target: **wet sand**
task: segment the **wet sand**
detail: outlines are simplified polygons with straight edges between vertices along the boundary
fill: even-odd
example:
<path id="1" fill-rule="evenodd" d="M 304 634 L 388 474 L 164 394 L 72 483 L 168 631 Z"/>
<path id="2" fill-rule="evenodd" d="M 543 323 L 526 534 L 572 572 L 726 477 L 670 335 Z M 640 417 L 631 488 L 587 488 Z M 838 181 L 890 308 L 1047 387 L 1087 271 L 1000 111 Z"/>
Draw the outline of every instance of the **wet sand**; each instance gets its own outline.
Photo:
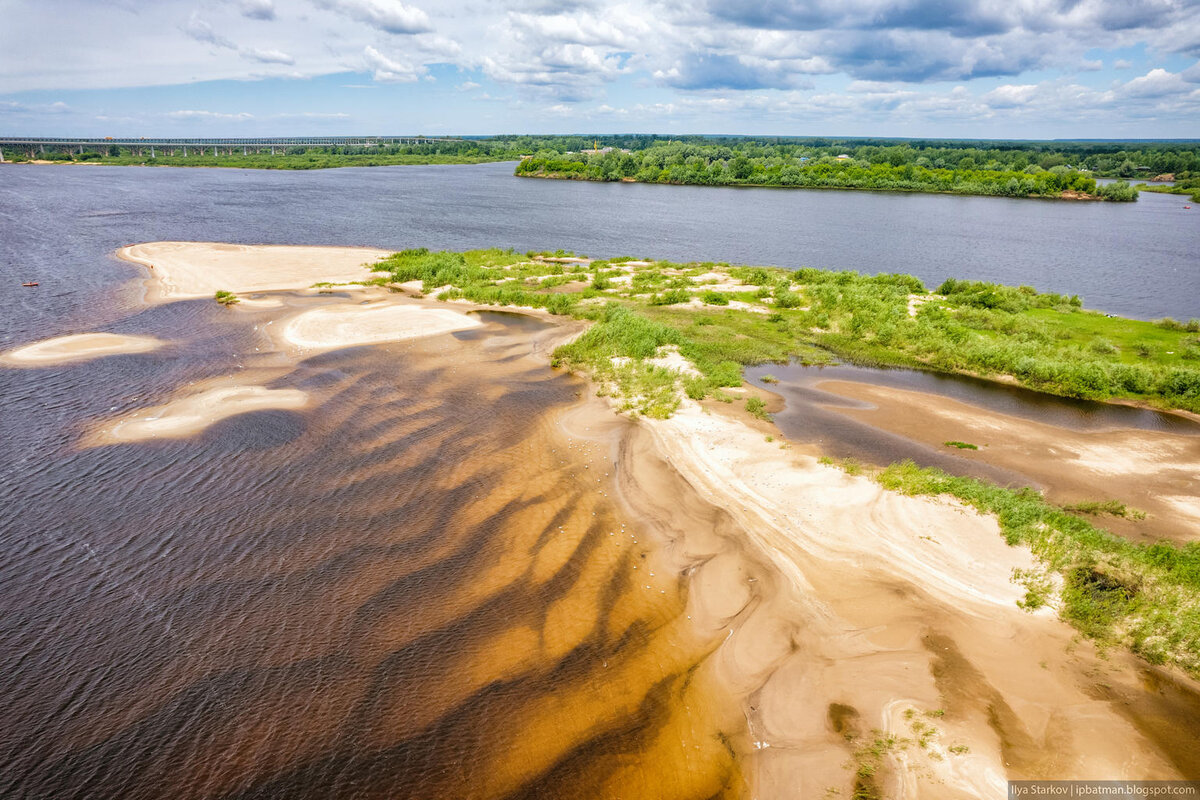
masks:
<path id="1" fill-rule="evenodd" d="M 237 294 L 307 288 L 318 282 L 353 282 L 373 277 L 366 265 L 387 256 L 391 252 L 367 248 L 270 245 L 250 245 L 192 242 L 151 242 L 123 247 L 117 254 L 121 259 L 142 265 L 151 273 L 153 290 L 150 294 L 151 300 L 164 301 L 213 296 L 219 289 Z"/>
<path id="2" fill-rule="evenodd" d="M 457 310 L 419 305 L 401 305 L 380 301 L 369 305 L 349 304 L 328 305 L 302 312 L 283 323 L 283 337 L 292 346 L 308 350 L 321 350 L 390 342 L 467 330 L 482 325 L 477 319 Z"/>
<path id="3" fill-rule="evenodd" d="M 959 450 L 954 454 L 969 462 L 982 462 L 1009 470 L 1045 491 L 1051 502 L 1065 504 L 1116 499 L 1148 514 L 1145 521 L 1099 516 L 1096 524 L 1139 541 L 1170 540 L 1181 544 L 1200 539 L 1200 437 L 1161 431 L 1127 429 L 1075 430 L 999 413 L 937 395 L 849 381 L 822 381 L 819 385 L 823 391 L 872 404 L 872 409 L 832 408 L 836 412 L 943 450 L 945 441 L 969 442 L 980 447 L 979 451 Z"/>
<path id="4" fill-rule="evenodd" d="M 0 364 L 17 367 L 29 367 L 50 366 L 82 362 L 113 355 L 146 353 L 159 349 L 167 343 L 153 337 L 120 335 L 108 333 L 87 333 L 55 337 L 14 349 L 0 355 Z"/>

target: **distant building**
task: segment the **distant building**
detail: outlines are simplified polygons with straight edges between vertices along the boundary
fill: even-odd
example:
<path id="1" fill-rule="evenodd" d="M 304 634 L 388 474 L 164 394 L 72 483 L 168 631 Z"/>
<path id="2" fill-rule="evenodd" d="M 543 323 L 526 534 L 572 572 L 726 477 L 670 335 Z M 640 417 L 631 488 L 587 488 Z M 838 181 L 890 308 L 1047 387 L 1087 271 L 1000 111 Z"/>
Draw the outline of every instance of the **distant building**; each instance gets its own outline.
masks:
<path id="1" fill-rule="evenodd" d="M 837 160 L 847 160 L 851 158 L 852 157 L 846 154 L 841 154 L 837 156 L 836 157 Z"/>

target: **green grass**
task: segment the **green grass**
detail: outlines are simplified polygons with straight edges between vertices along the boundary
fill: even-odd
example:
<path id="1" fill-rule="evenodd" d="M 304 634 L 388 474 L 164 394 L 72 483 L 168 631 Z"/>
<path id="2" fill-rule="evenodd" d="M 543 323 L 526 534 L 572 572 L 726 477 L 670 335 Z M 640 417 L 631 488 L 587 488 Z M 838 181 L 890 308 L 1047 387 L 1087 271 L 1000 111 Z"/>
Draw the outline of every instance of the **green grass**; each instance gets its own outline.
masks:
<path id="1" fill-rule="evenodd" d="M 1136 520 L 1142 520 L 1146 518 L 1146 512 L 1131 508 L 1116 500 L 1108 500 L 1106 501 L 1089 501 L 1063 506 L 1063 510 L 1074 513 L 1086 514 L 1092 516 L 1105 515 Z"/>
<path id="2" fill-rule="evenodd" d="M 1040 494 L 1031 489 L 1009 489 L 905 462 L 887 468 L 872 476 L 885 488 L 911 495 L 951 495 L 983 513 L 994 514 L 1009 545 L 1027 545 L 1045 568 L 1062 578 L 1061 616 L 1085 634 L 1103 644 L 1124 645 L 1150 662 L 1175 666 L 1200 677 L 1200 542 L 1178 547 L 1162 542 L 1149 545 L 1131 542 L 1098 528 L 1078 516 L 1046 502 Z"/>
<path id="3" fill-rule="evenodd" d="M 219 304 L 226 306 L 230 306 L 240 302 L 240 299 L 232 292 L 221 290 L 216 290 L 214 298 Z"/>
<path id="4" fill-rule="evenodd" d="M 1128 399 L 1166 408 L 1200 411 L 1200 321 L 1146 321 L 1118 318 L 1083 309 L 1079 297 L 972 281 L 946 280 L 932 293 L 913 276 L 732 266 L 707 262 L 680 264 L 662 261 L 627 266 L 629 259 L 563 264 L 542 259 L 575 257 L 565 250 L 522 254 L 498 249 L 435 253 L 422 248 L 396 253 L 376 267 L 395 282 L 420 280 L 426 292 L 450 286 L 441 296 L 488 304 L 544 308 L 553 313 L 599 320 L 607 302 L 627 310 L 619 325 L 654 322 L 673 331 L 671 341 L 705 378 L 680 382 L 680 390 L 692 398 L 704 397 L 722 386 L 739 386 L 743 366 L 775 362 L 830 363 L 840 360 L 873 365 L 891 365 L 1006 379 L 1042 392 L 1089 399 Z M 720 292 L 699 282 L 699 275 L 713 271 L 731 276 L 758 291 Z M 572 355 L 576 367 L 598 368 L 598 353 Z M 728 307 L 732 296 L 762 311 Z M 577 282 L 580 291 L 548 291 Z M 699 308 L 688 303 L 695 297 L 705 304 Z"/>
<path id="5" fill-rule="evenodd" d="M 979 450 L 978 446 L 974 444 L 955 440 L 943 442 L 944 446 L 960 449 L 973 450 Z"/>

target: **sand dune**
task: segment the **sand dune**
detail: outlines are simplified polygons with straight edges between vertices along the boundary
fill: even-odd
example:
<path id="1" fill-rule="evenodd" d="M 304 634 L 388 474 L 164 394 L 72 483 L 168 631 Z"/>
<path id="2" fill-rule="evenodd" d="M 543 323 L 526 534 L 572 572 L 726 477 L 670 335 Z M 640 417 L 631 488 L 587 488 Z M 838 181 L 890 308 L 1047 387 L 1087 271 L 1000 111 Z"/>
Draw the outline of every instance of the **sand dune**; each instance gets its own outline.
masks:
<path id="1" fill-rule="evenodd" d="M 371 275 L 363 265 L 390 255 L 389 251 L 366 248 L 229 244 L 194 242 L 152 242 L 128 246 L 118 251 L 118 258 L 148 267 L 153 280 L 152 299 L 164 301 L 212 296 L 218 290 L 244 293 L 307 288 L 318 282 L 340 282 L 362 280 Z"/>
<path id="2" fill-rule="evenodd" d="M 162 405 L 144 409 L 110 422 L 90 437 L 90 444 L 94 445 L 191 436 L 224 419 L 248 412 L 272 409 L 302 409 L 308 404 L 308 397 L 305 392 L 293 389 L 270 389 L 257 385 L 240 385 L 221 382 L 193 393 L 172 399 Z"/>
<path id="3" fill-rule="evenodd" d="M 123 335 L 107 333 L 87 333 L 63 336 L 45 340 L 21 347 L 0 355 L 0 362 L 9 366 L 47 366 L 85 361 L 110 355 L 143 353 L 154 351 L 166 343 L 153 337 Z"/>
<path id="4" fill-rule="evenodd" d="M 433 308 L 417 305 L 380 303 L 366 306 L 346 303 L 324 306 L 303 312 L 287 321 L 283 329 L 283 338 L 294 347 L 305 349 L 331 349 L 425 337 L 482 326 L 478 318 L 447 308 Z"/>

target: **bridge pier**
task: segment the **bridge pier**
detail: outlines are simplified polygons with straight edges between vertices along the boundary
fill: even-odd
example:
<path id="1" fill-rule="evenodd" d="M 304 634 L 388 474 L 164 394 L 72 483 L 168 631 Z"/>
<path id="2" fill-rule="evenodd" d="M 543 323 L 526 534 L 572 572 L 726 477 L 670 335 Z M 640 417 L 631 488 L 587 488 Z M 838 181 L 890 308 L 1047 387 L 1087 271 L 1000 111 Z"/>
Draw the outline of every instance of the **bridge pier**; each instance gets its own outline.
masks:
<path id="1" fill-rule="evenodd" d="M 0 163 L 5 163 L 4 155 L 3 152 L 2 148 L 0 148 Z"/>

